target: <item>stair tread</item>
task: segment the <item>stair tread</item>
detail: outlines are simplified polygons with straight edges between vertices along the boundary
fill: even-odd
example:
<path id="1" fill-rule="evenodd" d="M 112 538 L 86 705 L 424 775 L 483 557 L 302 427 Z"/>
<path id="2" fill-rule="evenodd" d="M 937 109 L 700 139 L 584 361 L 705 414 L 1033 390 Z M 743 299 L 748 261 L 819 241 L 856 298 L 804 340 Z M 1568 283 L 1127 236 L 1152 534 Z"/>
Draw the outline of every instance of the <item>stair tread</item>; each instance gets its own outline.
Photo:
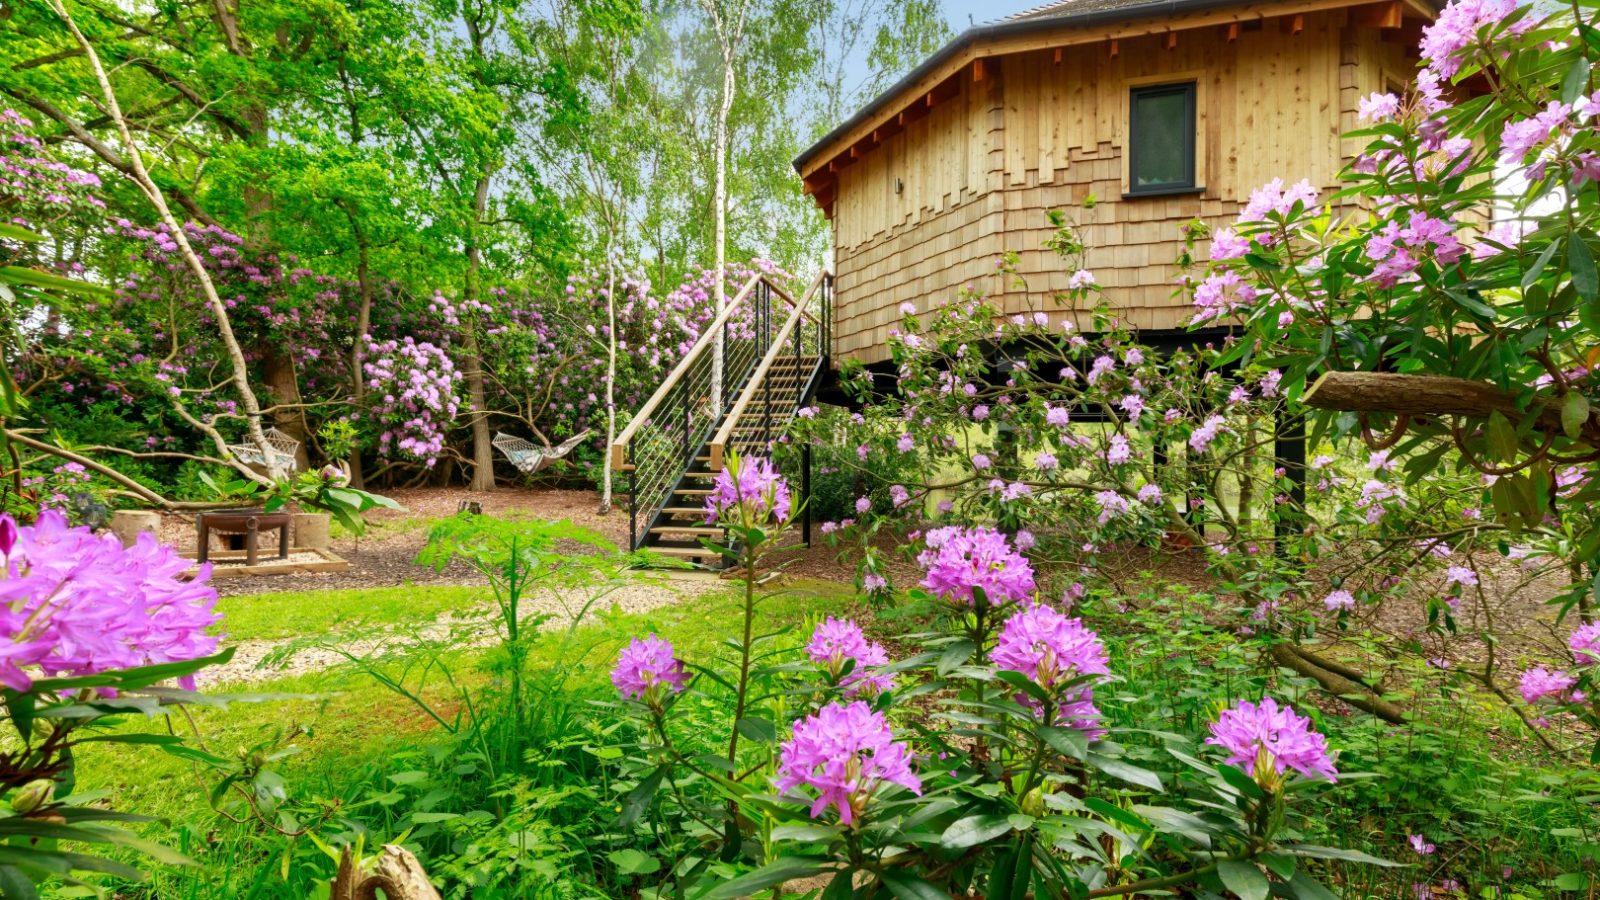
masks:
<path id="1" fill-rule="evenodd" d="M 661 525 L 650 529 L 650 534 L 690 534 L 708 536 L 720 536 L 726 534 L 726 530 L 722 527 L 701 525 L 697 526 L 685 525 Z"/>
<path id="2" fill-rule="evenodd" d="M 664 555 L 671 556 L 706 558 L 721 557 L 721 553 L 703 548 L 677 547 L 668 547 L 656 546 L 646 544 L 644 549 Z"/>

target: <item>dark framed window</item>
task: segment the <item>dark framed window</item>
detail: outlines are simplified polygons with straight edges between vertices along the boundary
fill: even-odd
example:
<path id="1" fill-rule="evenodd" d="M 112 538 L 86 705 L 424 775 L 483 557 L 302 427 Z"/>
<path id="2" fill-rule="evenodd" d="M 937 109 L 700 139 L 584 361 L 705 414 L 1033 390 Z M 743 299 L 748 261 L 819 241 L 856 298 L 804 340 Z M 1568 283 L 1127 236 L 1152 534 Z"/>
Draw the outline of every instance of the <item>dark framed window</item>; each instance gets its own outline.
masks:
<path id="1" fill-rule="evenodd" d="M 1129 169 L 1128 193 L 1134 195 L 1184 192 L 1196 190 L 1196 83 L 1183 83 L 1133 87 L 1130 98 Z"/>

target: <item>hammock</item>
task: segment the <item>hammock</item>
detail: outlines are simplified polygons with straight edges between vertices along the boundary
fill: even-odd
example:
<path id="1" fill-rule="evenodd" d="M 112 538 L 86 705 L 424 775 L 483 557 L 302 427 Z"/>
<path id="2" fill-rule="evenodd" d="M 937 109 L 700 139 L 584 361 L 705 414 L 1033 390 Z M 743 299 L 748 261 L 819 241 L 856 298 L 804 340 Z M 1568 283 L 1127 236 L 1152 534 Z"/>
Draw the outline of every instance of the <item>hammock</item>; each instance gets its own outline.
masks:
<path id="1" fill-rule="evenodd" d="M 293 472 L 298 469 L 297 458 L 300 442 L 275 427 L 270 427 L 264 433 L 270 448 L 269 452 L 274 464 L 269 466 L 258 447 L 252 443 L 228 445 L 228 450 L 240 461 L 248 465 L 257 465 L 283 472 Z"/>
<path id="2" fill-rule="evenodd" d="M 591 433 L 587 429 L 553 448 L 542 447 L 529 441 L 503 433 L 497 433 L 492 442 L 521 473 L 533 474 L 545 467 L 549 462 L 565 457 Z"/>

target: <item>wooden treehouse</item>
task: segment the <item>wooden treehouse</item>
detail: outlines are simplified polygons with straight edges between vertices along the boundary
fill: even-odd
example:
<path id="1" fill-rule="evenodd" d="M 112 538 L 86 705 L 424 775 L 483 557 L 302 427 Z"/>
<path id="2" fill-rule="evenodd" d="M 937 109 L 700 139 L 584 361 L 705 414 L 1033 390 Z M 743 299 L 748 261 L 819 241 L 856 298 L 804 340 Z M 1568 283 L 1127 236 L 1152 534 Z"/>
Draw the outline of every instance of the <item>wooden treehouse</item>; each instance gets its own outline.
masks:
<path id="1" fill-rule="evenodd" d="M 969 285 L 995 298 L 1006 312 L 1020 312 L 1065 286 L 1070 272 L 1041 245 L 1052 232 L 1046 212 L 1070 207 L 1092 269 L 1117 315 L 1156 344 L 1184 340 L 1193 308 L 1173 290 L 1184 225 L 1197 217 L 1216 227 L 1230 222 L 1255 188 L 1277 177 L 1335 189 L 1339 171 L 1361 146 L 1340 136 L 1355 126 L 1359 97 L 1409 83 L 1421 28 L 1436 12 L 1426 0 L 1238 2 L 1208 0 L 1060 0 L 963 33 L 801 155 L 795 163 L 805 186 L 832 224 L 834 268 L 794 297 L 761 275 L 745 284 L 611 446 L 612 463 L 628 477 L 632 545 L 707 563 L 718 559 L 699 542 L 726 536 L 704 520 L 705 498 L 730 449 L 764 453 L 790 417 L 828 387 L 833 370 L 843 359 L 857 359 L 890 380 L 888 338 L 908 300 L 924 315 Z M 1297 426 L 1280 430 L 1278 458 L 1297 471 L 1303 469 L 1303 438 Z M 1016 250 L 1031 299 L 998 274 L 996 259 Z M 1080 330 L 1093 327 L 1086 311 L 1052 309 L 1053 324 L 1070 315 Z"/>
<path id="2" fill-rule="evenodd" d="M 834 354 L 871 365 L 888 359 L 887 338 L 907 300 L 925 314 L 968 284 L 996 299 L 1006 312 L 1023 312 L 1029 300 L 997 272 L 996 259 L 1015 250 L 1034 305 L 1092 328 L 1087 312 L 1056 309 L 1038 299 L 1067 286 L 1063 262 L 1040 245 L 1052 233 L 1046 211 L 1066 208 L 1089 248 L 1088 264 L 1120 319 L 1146 333 L 1183 330 L 1194 310 L 1174 289 L 1184 224 L 1197 218 L 1215 227 L 1231 222 L 1254 189 L 1276 177 L 1329 189 L 1364 142 L 1340 138 L 1355 126 L 1359 97 L 1410 83 L 1420 31 L 1436 12 L 1425 0 L 1367 3 L 1327 0 L 1243 3 L 1212 0 L 1060 0 L 963 33 L 801 155 L 794 163 L 807 190 L 831 220 L 835 276 Z"/>

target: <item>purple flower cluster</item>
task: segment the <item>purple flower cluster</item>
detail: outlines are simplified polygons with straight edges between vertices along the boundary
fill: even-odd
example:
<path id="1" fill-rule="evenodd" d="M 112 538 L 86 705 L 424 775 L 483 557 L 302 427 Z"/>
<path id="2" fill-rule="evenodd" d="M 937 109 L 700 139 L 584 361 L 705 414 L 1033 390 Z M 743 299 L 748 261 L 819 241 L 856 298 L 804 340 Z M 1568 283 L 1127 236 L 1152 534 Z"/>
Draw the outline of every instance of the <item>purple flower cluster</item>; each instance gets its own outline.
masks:
<path id="1" fill-rule="evenodd" d="M 1582 692 L 1572 691 L 1578 680 L 1577 677 L 1563 670 L 1552 670 L 1543 666 L 1537 666 L 1524 672 L 1519 682 L 1519 691 L 1525 702 L 1532 705 L 1548 698 L 1554 698 L 1558 702 L 1580 702 L 1583 698 Z"/>
<path id="2" fill-rule="evenodd" d="M 209 566 L 192 579 L 182 577 L 191 563 L 146 533 L 127 549 L 113 535 L 96 536 L 87 528 L 74 528 L 57 512 L 45 511 L 34 525 L 18 528 L 10 517 L 0 515 L 0 635 L 0 684 L 19 691 L 29 689 L 36 676 L 78 676 L 156 664 L 195 660 L 214 653 L 219 639 L 205 631 L 221 618 L 213 610 L 218 595 L 208 584 Z M 193 688 L 192 679 L 185 679 L 184 687 Z"/>
<path id="3" fill-rule="evenodd" d="M 995 606 L 1026 600 L 1035 592 L 1034 571 L 1027 559 L 1015 550 L 1003 534 L 985 527 L 962 528 L 952 526 L 931 531 L 926 537 L 927 549 L 918 558 L 927 573 L 921 584 L 947 600 L 975 605 L 975 591 L 981 590 L 989 603 Z"/>
<path id="4" fill-rule="evenodd" d="M 611 675 L 612 682 L 623 698 L 659 703 L 663 690 L 678 694 L 686 688 L 688 677 L 684 664 L 677 658 L 671 644 L 652 633 L 644 639 L 635 638 L 623 649 Z"/>
<path id="5" fill-rule="evenodd" d="M 1569 638 L 1569 647 L 1579 665 L 1591 665 L 1600 663 L 1600 622 L 1593 622 L 1577 627 Z"/>
<path id="6" fill-rule="evenodd" d="M 885 715 L 873 711 L 865 702 L 856 701 L 846 705 L 835 703 L 824 707 L 815 714 L 795 724 L 793 737 L 781 747 L 776 789 L 785 793 L 800 787 L 812 788 L 817 794 L 809 813 L 817 819 L 831 806 L 836 809 L 841 823 L 847 826 L 858 823 L 870 799 L 882 785 L 897 784 L 920 796 L 922 782 L 911 769 L 907 744 L 895 741 Z"/>
<path id="7" fill-rule="evenodd" d="M 1084 626 L 1080 619 L 1067 617 L 1048 605 L 1037 604 L 1013 616 L 1004 625 L 990 660 L 1000 669 L 1020 673 L 1050 692 L 1058 694 L 1059 713 L 1057 721 L 1098 736 L 1100 712 L 1093 704 L 1093 683 L 1081 683 L 1060 692 L 1060 686 L 1086 676 L 1110 674 L 1107 652 L 1095 632 Z"/>
<path id="8" fill-rule="evenodd" d="M 790 489 L 786 481 L 766 458 L 742 458 L 734 456 L 714 480 L 712 492 L 706 499 L 705 516 L 708 523 L 721 521 L 751 527 L 787 522 L 791 511 Z"/>
<path id="9" fill-rule="evenodd" d="M 379 438 L 379 453 L 397 452 L 421 460 L 432 466 L 443 449 L 444 435 L 459 408 L 458 390 L 460 375 L 446 351 L 430 343 L 417 342 L 408 336 L 401 340 L 369 344 L 368 360 L 364 368 L 373 416 L 385 427 Z"/>
<path id="10" fill-rule="evenodd" d="M 1228 751 L 1227 763 L 1239 767 L 1260 781 L 1265 773 L 1257 770 L 1258 763 L 1265 761 L 1279 775 L 1291 768 L 1308 778 L 1322 778 L 1331 782 L 1337 780 L 1337 773 L 1324 736 L 1311 729 L 1309 718 L 1300 716 L 1288 707 L 1280 707 L 1272 697 L 1265 697 L 1258 703 L 1240 701 L 1235 707 L 1223 711 L 1212 725 L 1206 743 Z"/>
<path id="11" fill-rule="evenodd" d="M 1479 32 L 1487 26 L 1497 25 L 1516 9 L 1519 0 L 1456 0 L 1445 8 L 1434 23 L 1424 28 L 1420 47 L 1421 53 L 1428 66 L 1444 78 L 1454 77 L 1469 54 L 1463 52 L 1477 44 Z M 1518 23 L 1518 30 L 1524 30 L 1532 22 Z"/>
<path id="12" fill-rule="evenodd" d="M 873 671 L 877 667 L 888 665 L 887 651 L 878 643 L 868 641 L 859 626 L 853 620 L 839 620 L 831 616 L 816 628 L 806 648 L 808 655 L 812 661 L 825 667 L 832 678 L 839 679 L 848 660 L 854 664 L 841 681 L 848 697 L 864 692 L 870 696 L 893 688 L 895 680 L 892 674 Z"/>

